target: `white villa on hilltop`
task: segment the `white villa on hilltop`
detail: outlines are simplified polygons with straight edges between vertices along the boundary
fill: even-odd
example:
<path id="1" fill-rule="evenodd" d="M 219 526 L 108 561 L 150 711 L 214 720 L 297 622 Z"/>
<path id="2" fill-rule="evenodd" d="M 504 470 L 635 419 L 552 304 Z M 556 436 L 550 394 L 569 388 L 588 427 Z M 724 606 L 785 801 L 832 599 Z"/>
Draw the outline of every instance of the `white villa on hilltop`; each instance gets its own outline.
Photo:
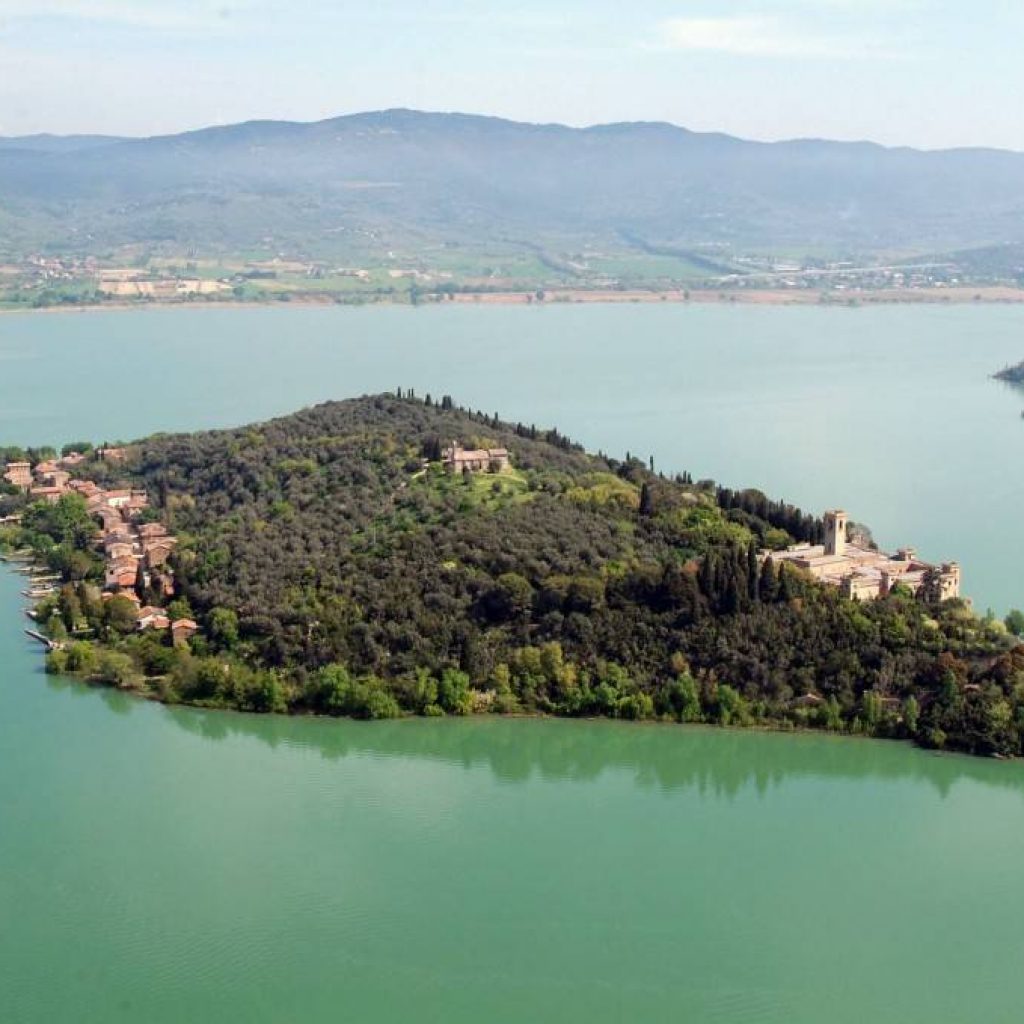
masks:
<path id="1" fill-rule="evenodd" d="M 885 596 L 896 583 L 907 587 L 914 593 L 936 600 L 943 600 L 960 597 L 961 571 L 958 562 L 943 563 L 938 566 L 919 560 L 913 548 L 900 548 L 894 556 L 847 541 L 848 516 L 845 511 L 836 509 L 825 512 L 826 539 L 823 545 L 799 544 L 781 552 L 762 552 L 762 558 L 791 564 L 806 571 L 820 581 L 840 588 L 844 596 L 857 600 L 869 600 Z"/>

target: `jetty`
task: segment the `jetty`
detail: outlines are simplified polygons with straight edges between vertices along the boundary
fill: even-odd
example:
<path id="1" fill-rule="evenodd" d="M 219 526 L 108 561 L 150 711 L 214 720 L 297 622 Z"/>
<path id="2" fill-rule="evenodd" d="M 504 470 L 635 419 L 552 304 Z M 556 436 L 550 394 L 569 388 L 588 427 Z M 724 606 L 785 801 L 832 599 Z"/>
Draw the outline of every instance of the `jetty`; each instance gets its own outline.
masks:
<path id="1" fill-rule="evenodd" d="M 25 634 L 32 639 L 44 645 L 49 651 L 59 650 L 61 645 L 35 630 L 25 629 Z"/>

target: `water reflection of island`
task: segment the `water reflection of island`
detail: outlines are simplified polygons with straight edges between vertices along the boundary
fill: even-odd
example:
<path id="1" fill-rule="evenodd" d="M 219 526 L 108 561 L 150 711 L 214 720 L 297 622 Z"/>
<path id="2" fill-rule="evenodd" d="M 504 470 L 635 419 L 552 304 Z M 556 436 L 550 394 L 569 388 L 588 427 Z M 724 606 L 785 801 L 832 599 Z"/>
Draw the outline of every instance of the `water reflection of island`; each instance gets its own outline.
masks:
<path id="1" fill-rule="evenodd" d="M 609 771 L 629 772 L 639 786 L 667 791 L 690 789 L 730 798 L 751 785 L 762 796 L 775 787 L 794 781 L 836 780 L 925 781 L 935 786 L 944 798 L 959 780 L 1015 788 L 1024 796 L 1024 769 L 1021 765 L 957 756 L 929 754 L 903 744 L 811 734 L 791 735 L 687 726 L 568 720 L 487 718 L 394 721 L 367 723 L 348 720 L 252 715 L 174 708 L 167 713 L 181 728 L 212 741 L 242 736 L 254 738 L 273 747 L 313 749 L 328 761 L 364 756 L 433 761 L 470 768 L 486 766 L 500 782 L 517 783 L 532 779 L 586 783 Z"/>

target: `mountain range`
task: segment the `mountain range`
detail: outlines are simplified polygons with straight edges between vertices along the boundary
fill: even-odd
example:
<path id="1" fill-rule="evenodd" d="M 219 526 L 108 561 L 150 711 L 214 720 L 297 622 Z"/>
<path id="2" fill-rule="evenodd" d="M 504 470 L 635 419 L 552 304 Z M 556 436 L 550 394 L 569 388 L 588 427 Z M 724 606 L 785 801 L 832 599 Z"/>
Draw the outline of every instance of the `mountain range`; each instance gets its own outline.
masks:
<path id="1" fill-rule="evenodd" d="M 986 149 L 930 151 L 808 139 L 765 144 L 658 123 L 616 123 L 585 128 L 523 123 L 472 115 L 389 110 L 308 123 L 258 121 L 150 138 L 40 135 L 0 139 L 0 248 L 9 256 L 38 251 L 102 254 L 135 244 L 179 251 L 243 251 L 262 247 L 298 256 L 487 245 L 515 246 L 564 255 L 610 244 L 655 255 L 721 251 L 843 255 L 914 255 L 1024 243 L 1024 153 Z"/>

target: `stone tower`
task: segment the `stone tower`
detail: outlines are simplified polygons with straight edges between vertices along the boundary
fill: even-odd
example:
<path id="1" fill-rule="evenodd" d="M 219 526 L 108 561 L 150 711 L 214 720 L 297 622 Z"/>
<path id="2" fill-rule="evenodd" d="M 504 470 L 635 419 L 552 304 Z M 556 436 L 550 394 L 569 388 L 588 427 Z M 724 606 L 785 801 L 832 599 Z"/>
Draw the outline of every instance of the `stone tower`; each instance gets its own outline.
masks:
<path id="1" fill-rule="evenodd" d="M 958 562 L 943 563 L 939 577 L 939 600 L 946 600 L 960 597 L 961 579 L 961 569 Z"/>
<path id="2" fill-rule="evenodd" d="M 840 556 L 845 554 L 848 517 L 845 511 L 836 509 L 828 511 L 824 514 L 825 532 L 825 555 Z"/>

